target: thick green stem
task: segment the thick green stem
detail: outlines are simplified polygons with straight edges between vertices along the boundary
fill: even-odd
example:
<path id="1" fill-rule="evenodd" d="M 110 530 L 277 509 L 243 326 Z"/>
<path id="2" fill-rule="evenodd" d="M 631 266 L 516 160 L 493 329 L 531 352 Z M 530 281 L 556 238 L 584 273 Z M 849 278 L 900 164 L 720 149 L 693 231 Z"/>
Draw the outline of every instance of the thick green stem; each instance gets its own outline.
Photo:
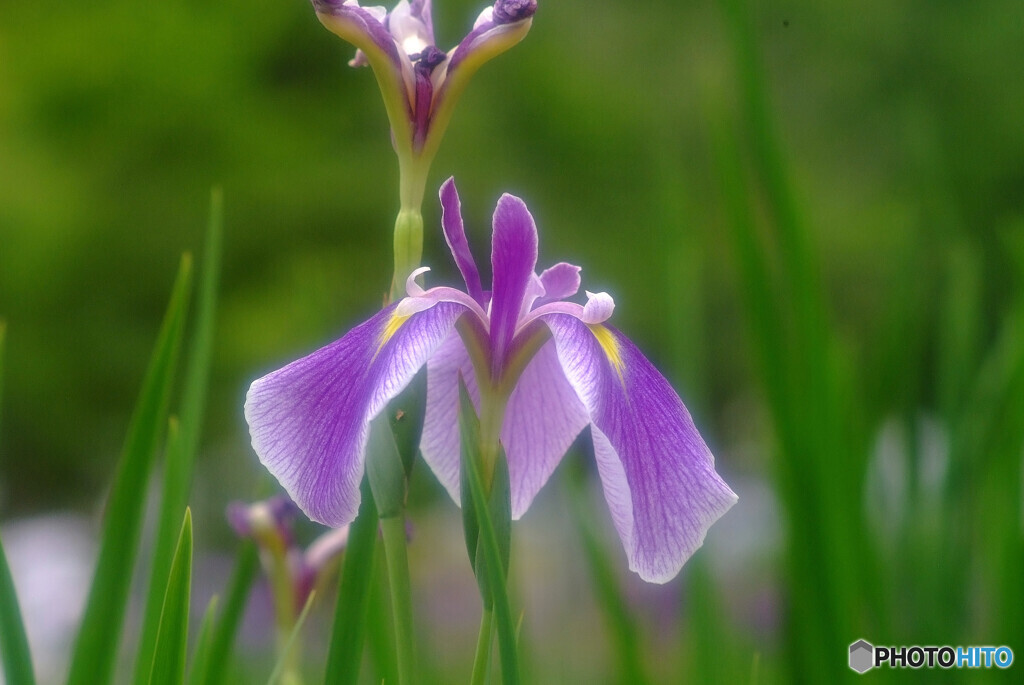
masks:
<path id="1" fill-rule="evenodd" d="M 484 493 L 489 498 L 493 482 L 500 444 L 500 432 L 508 399 L 493 392 L 491 388 L 481 387 L 480 427 L 480 452 L 481 476 Z"/>
<path id="2" fill-rule="evenodd" d="M 396 642 L 399 680 L 399 685 L 413 685 L 415 670 L 414 662 L 411 594 L 406 547 L 406 534 L 404 516 L 392 516 L 381 519 L 380 523 L 387 565 Z"/>
<path id="3" fill-rule="evenodd" d="M 471 685 L 482 685 L 486 682 L 490 664 L 490 655 L 492 642 L 493 620 L 493 614 L 491 610 L 485 609 L 482 615 L 472 675 Z"/>
<path id="4" fill-rule="evenodd" d="M 394 301 L 404 296 L 407 277 L 419 266 L 422 255 L 423 235 L 423 221 L 418 204 L 414 208 L 407 208 L 403 206 L 396 219 L 394 233 L 394 272 L 391 288 L 390 299 Z"/>

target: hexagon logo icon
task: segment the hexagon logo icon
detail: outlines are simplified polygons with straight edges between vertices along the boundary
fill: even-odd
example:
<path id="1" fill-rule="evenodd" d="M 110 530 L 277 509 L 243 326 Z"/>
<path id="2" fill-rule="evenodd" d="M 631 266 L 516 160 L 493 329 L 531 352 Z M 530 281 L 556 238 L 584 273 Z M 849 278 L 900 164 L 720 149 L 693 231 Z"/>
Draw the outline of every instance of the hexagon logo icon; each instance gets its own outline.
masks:
<path id="1" fill-rule="evenodd" d="M 865 640 L 861 639 L 850 645 L 849 650 L 849 667 L 861 675 L 873 667 L 873 646 Z"/>

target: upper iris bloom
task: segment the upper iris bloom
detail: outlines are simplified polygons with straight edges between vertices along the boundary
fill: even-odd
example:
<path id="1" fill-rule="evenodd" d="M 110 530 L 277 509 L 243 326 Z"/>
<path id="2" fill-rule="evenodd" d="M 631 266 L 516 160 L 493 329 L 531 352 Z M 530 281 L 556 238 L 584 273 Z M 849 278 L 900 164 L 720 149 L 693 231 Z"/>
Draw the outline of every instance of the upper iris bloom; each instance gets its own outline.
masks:
<path id="1" fill-rule="evenodd" d="M 666 380 L 627 338 L 606 323 L 615 307 L 610 295 L 588 293 L 586 305 L 565 301 L 580 289 L 579 267 L 561 262 L 537 275 L 538 239 L 533 219 L 522 200 L 507 194 L 500 198 L 493 218 L 491 291 L 484 290 L 464 232 L 457 189 L 451 179 L 441 189 L 444 235 L 466 284 L 466 292 L 442 286 L 424 290 L 414 280 L 420 269 L 407 279 L 407 297 L 391 305 L 332 344 L 252 383 L 244 408 L 256 453 L 309 517 L 335 527 L 349 523 L 356 515 L 370 422 L 425 363 L 427 367 L 427 402 L 421 448 L 424 458 L 457 502 L 459 485 L 458 386 L 460 374 L 480 409 L 482 434 L 491 426 L 505 448 L 509 470 L 513 518 L 521 517 L 578 434 L 589 424 L 604 492 L 632 569 L 649 582 L 667 582 L 702 542 L 708 527 L 733 505 L 737 497 L 715 472 L 712 456 L 682 402 Z"/>
<path id="2" fill-rule="evenodd" d="M 430 0 L 401 0 L 390 13 L 378 6 L 360 7 L 358 0 L 311 0 L 317 15 L 327 28 L 359 49 L 350 65 L 371 65 L 379 84 L 392 128 L 395 146 L 403 168 L 402 208 L 420 207 L 427 170 L 451 116 L 454 104 L 471 77 L 481 65 L 519 42 L 529 32 L 537 0 L 499 0 L 481 12 L 469 34 L 452 50 L 444 52 L 435 46 Z"/>

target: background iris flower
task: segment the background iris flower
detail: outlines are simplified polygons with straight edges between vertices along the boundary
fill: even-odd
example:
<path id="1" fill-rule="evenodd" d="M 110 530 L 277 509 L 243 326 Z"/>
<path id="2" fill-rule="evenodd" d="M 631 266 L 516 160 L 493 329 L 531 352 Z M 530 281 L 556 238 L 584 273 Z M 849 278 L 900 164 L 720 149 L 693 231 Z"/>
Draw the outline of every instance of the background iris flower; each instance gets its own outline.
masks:
<path id="1" fill-rule="evenodd" d="M 385 309 L 332 344 L 252 383 L 244 408 L 256 453 L 308 516 L 327 525 L 344 526 L 356 516 L 370 422 L 425 363 L 428 368 L 427 406 L 421 449 L 425 459 L 457 502 L 459 485 L 458 378 L 464 377 L 480 408 L 482 431 L 499 434 L 508 458 L 514 519 L 522 515 L 578 434 L 589 424 L 606 499 L 633 570 L 651 583 L 670 580 L 702 542 L 707 528 L 736 502 L 736 496 L 715 472 L 712 456 L 682 402 L 666 380 L 626 337 L 605 323 L 614 307 L 608 294 L 589 294 L 586 306 L 562 300 L 578 292 L 579 268 L 563 262 L 536 276 L 537 230 L 523 200 L 507 194 L 501 197 L 494 212 L 492 246 L 493 291 L 485 292 L 466 240 L 456 188 L 451 179 L 441 189 L 445 237 L 466 283 L 467 292 L 445 287 L 422 290 L 410 275 L 407 298 Z"/>

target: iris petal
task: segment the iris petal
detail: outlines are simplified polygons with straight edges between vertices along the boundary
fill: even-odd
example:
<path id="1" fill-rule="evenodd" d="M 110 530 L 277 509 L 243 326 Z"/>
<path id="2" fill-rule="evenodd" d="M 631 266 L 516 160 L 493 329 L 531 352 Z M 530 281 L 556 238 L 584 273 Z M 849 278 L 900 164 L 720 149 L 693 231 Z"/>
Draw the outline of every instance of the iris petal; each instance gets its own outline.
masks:
<path id="1" fill-rule="evenodd" d="M 359 483 L 362 477 L 369 421 L 408 384 L 416 372 L 444 340 L 464 308 L 458 304 L 442 303 L 412 316 L 393 331 L 388 330 L 395 306 L 386 308 L 333 343 L 253 382 L 246 397 L 245 412 L 255 452 L 300 508 L 312 519 L 337 528 L 354 520 L 360 500 Z"/>
<path id="2" fill-rule="evenodd" d="M 461 211 L 461 204 L 457 189 L 453 178 L 449 178 L 442 186 L 439 193 L 442 207 L 442 224 L 445 238 L 450 250 L 467 286 L 468 293 L 481 305 L 485 305 L 479 272 L 468 243 L 465 232 Z"/>
<path id="3" fill-rule="evenodd" d="M 535 223 L 524 202 L 515 196 L 505 194 L 499 199 L 493 219 L 492 253 L 491 257 L 493 278 L 490 317 L 490 332 L 492 377 L 498 378 L 517 327 L 523 303 L 537 260 L 538 241 Z"/>
<path id="4" fill-rule="evenodd" d="M 699 548 L 710 525 L 735 503 L 736 496 L 715 472 L 713 458 L 684 405 L 667 381 L 627 338 L 610 327 L 599 325 L 613 339 L 618 365 L 588 325 L 567 314 L 550 314 L 543 318 L 551 329 L 562 369 L 589 414 L 600 475 L 613 520 L 625 548 L 631 569 L 648 582 L 666 582 L 676 575 L 686 560 Z"/>
<path id="5" fill-rule="evenodd" d="M 575 439 L 590 420 L 586 411 L 562 371 L 554 345 L 549 340 L 528 364 L 509 399 L 501 432 L 501 440 L 506 452 L 510 472 L 512 515 L 515 520 L 523 515 Z M 427 366 L 427 404 L 420 450 L 425 460 L 456 503 L 460 502 L 458 411 L 458 376 L 462 375 L 474 404 L 479 408 L 479 395 L 472 364 L 459 336 L 453 333 L 429 360 Z"/>

